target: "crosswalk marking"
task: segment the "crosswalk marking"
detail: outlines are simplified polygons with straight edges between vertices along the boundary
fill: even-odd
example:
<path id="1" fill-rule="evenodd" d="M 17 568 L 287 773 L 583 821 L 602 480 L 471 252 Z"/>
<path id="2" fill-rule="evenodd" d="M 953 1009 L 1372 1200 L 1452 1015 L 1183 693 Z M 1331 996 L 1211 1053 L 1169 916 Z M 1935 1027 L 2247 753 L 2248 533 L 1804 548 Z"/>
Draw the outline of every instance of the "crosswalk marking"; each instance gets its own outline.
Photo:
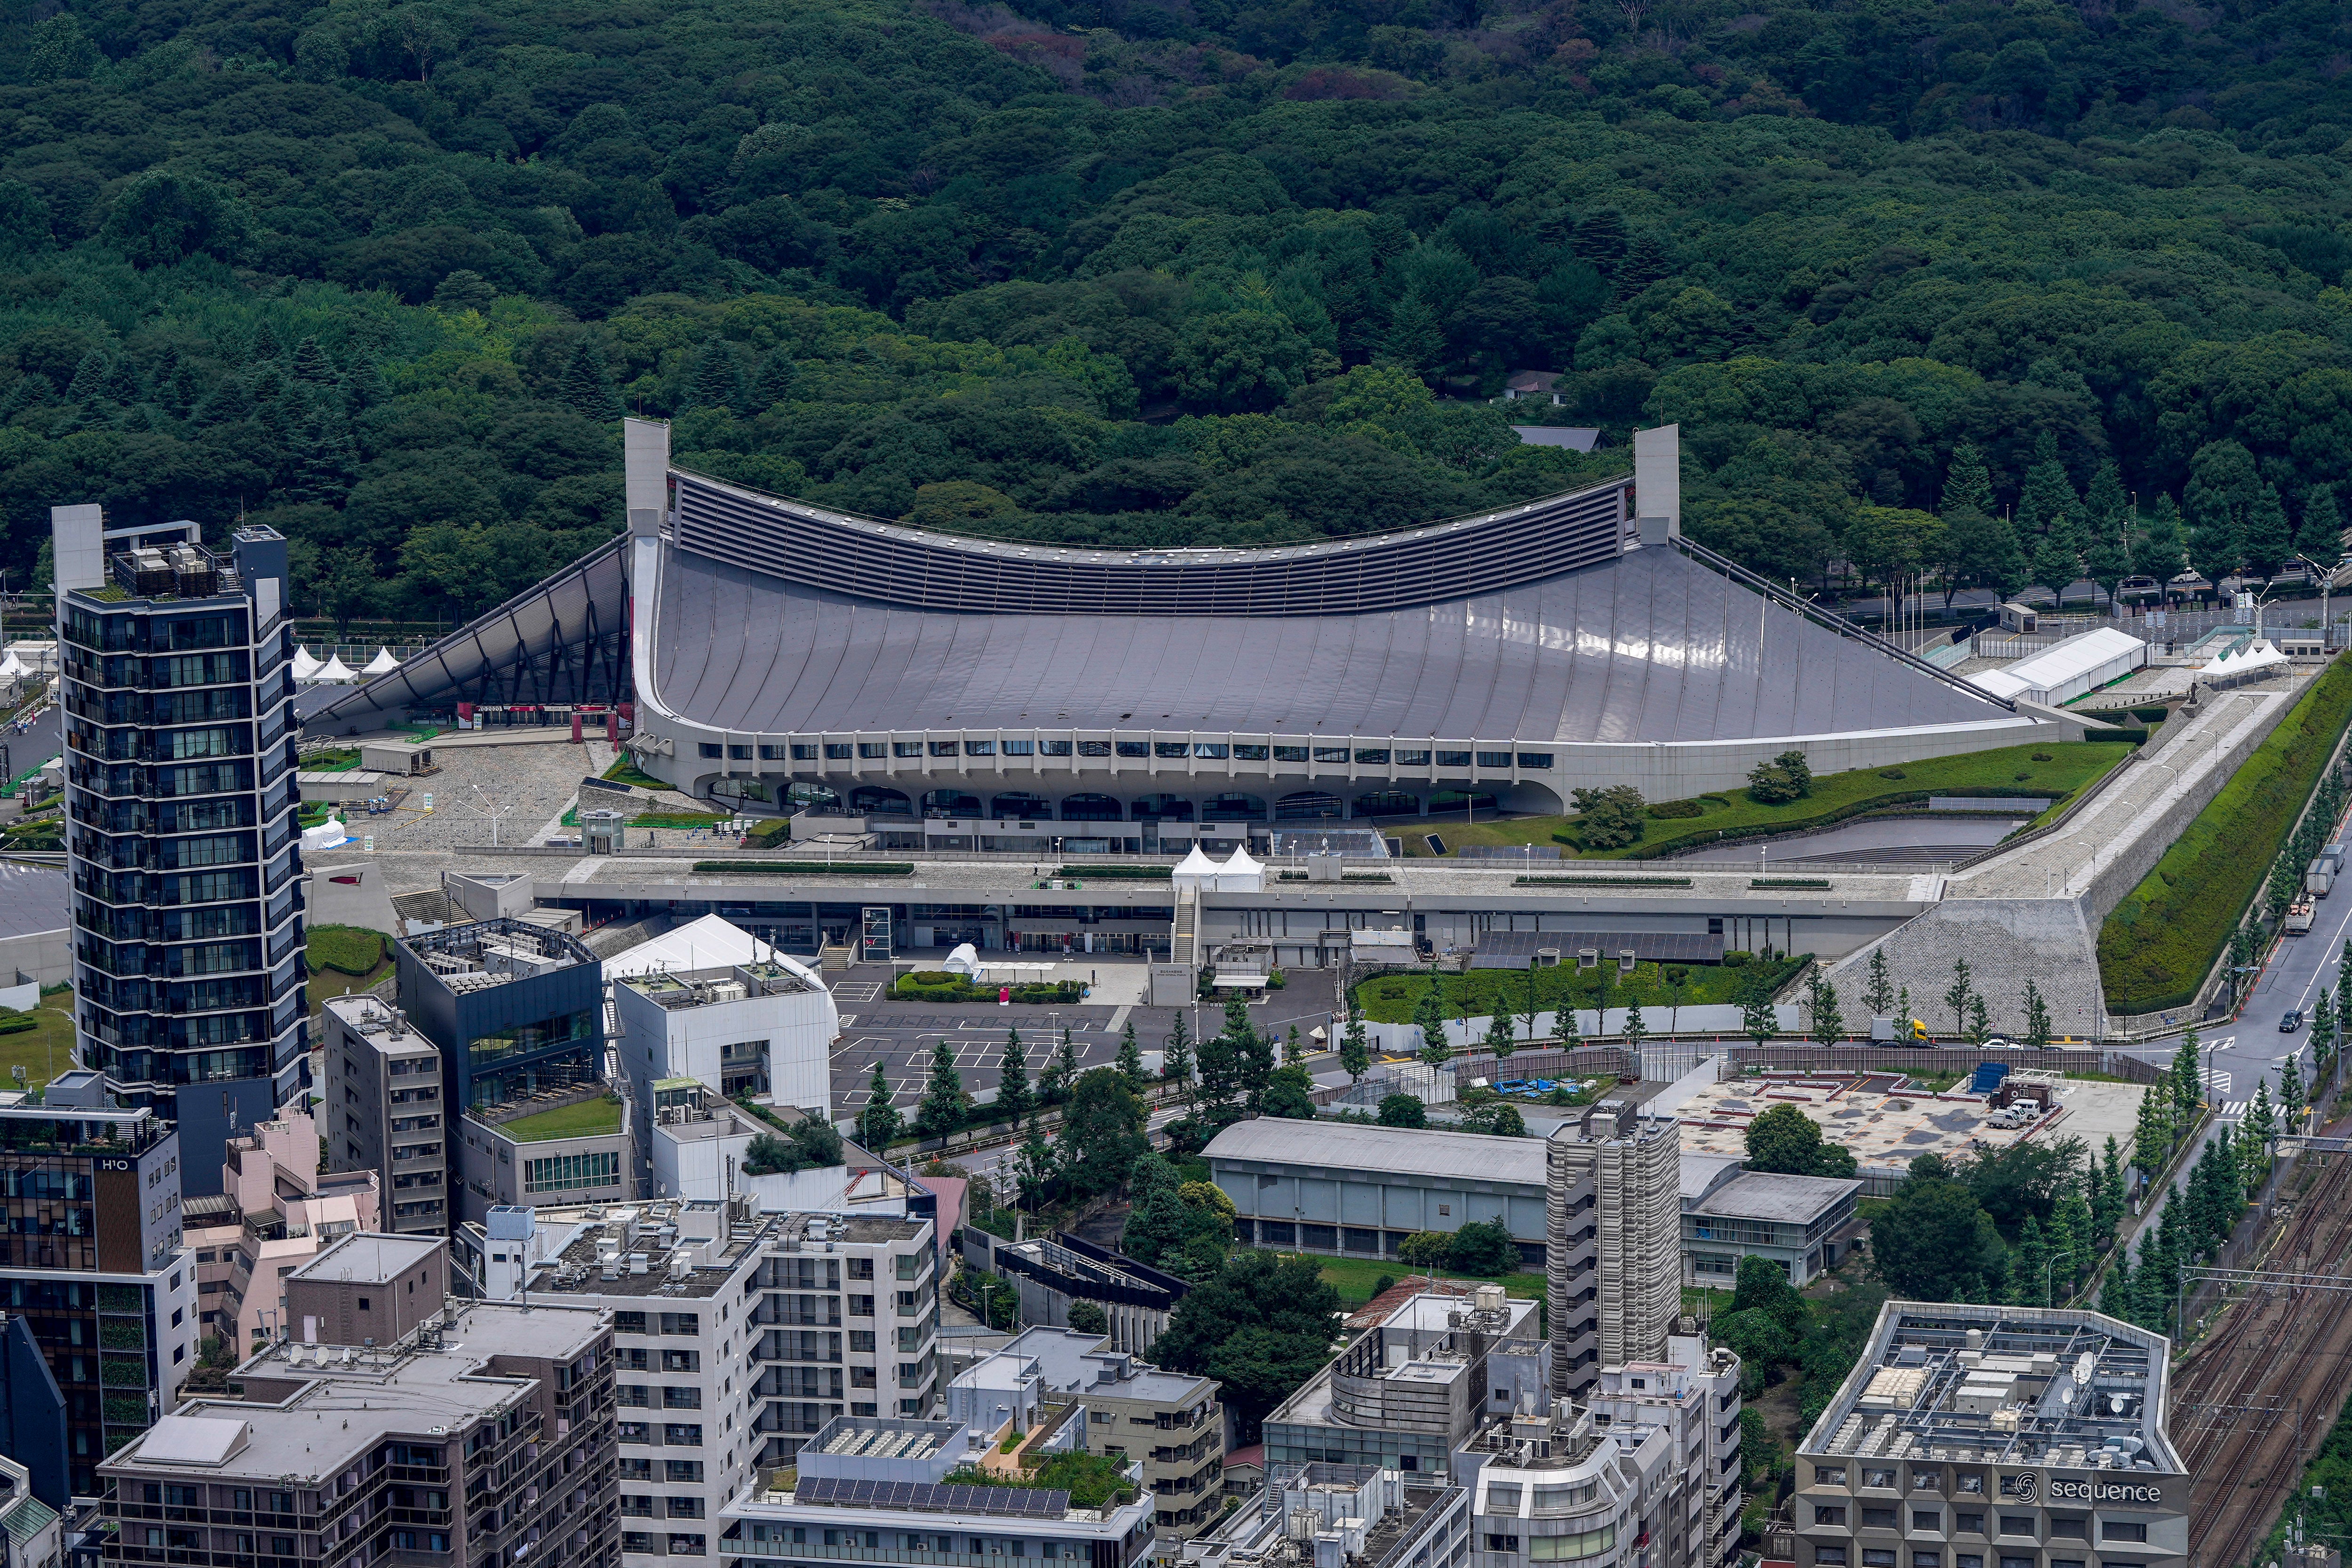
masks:
<path id="1" fill-rule="evenodd" d="M 2225 1102 L 2221 1109 L 2221 1114 L 2230 1117 L 2242 1117 L 2246 1111 L 2249 1102 L 2242 1100 Z"/>

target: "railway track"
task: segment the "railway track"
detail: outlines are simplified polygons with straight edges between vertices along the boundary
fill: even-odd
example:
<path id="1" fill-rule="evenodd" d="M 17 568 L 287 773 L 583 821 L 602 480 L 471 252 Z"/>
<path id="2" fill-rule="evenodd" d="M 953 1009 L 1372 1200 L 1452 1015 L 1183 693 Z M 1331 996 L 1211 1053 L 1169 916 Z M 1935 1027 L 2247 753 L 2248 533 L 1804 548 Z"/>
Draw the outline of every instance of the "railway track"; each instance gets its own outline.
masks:
<path id="1" fill-rule="evenodd" d="M 2265 1285 L 2227 1310 L 2221 1325 L 2178 1375 L 2173 1391 L 2173 1434 L 2191 1479 L 2189 1537 L 2191 1568 L 2233 1568 L 2246 1562 L 2299 1480 L 2304 1456 L 2332 1426 L 2352 1384 L 2352 1292 Z M 2336 1156 L 2301 1199 L 2272 1256 L 2283 1271 L 2340 1276 L 2352 1271 L 2352 1157 Z"/>

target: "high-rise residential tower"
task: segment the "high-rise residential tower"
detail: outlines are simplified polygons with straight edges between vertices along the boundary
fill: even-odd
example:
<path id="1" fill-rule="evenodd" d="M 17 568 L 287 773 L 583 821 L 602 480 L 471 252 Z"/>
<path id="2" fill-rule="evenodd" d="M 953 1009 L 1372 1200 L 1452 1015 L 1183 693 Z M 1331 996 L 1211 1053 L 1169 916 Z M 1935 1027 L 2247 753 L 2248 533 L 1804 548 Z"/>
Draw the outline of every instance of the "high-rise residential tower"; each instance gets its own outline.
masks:
<path id="1" fill-rule="evenodd" d="M 1580 1121 L 1561 1125 L 1549 1140 L 1548 1247 L 1551 1390 L 1556 1394 L 1588 1393 L 1604 1367 L 1664 1360 L 1680 1311 L 1680 1133 L 1676 1122 L 1610 1100 L 1591 1107 Z"/>
<path id="2" fill-rule="evenodd" d="M 205 548 L 194 522 L 110 529 L 96 504 L 52 509 L 76 959 L 76 1049 L 82 1065 L 107 1073 L 124 1100 L 176 1121 L 194 1146 L 220 1147 L 235 1129 L 268 1120 L 308 1084 L 301 1030 L 306 1008 L 290 625 L 286 616 L 287 542 L 268 527 L 239 528 L 228 555 Z M 194 1160 L 183 1173 L 191 1195 L 219 1191 L 215 1163 Z"/>

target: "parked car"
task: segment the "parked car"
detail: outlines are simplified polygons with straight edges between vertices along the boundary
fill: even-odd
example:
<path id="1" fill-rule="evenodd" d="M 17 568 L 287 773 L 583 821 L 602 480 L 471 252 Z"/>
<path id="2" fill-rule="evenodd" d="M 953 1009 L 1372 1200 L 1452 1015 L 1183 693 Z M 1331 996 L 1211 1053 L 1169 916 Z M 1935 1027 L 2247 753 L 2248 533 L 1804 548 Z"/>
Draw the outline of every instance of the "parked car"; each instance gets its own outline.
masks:
<path id="1" fill-rule="evenodd" d="M 2152 575 L 2139 574 L 2125 578 L 2117 584 L 2116 595 L 2118 598 L 2147 597 L 2163 593 L 2163 585 Z"/>

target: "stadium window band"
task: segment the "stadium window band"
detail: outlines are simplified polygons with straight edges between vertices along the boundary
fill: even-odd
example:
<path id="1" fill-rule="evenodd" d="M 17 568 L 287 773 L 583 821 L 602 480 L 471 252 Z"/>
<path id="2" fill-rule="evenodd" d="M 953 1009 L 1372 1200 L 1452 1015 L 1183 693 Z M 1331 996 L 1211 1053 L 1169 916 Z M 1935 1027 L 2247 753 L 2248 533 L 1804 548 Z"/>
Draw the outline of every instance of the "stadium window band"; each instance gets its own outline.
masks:
<path id="1" fill-rule="evenodd" d="M 1309 763 L 1326 765 L 1430 767 L 1445 768 L 1470 768 L 1503 770 L 1547 771 L 1554 766 L 1555 753 L 1546 752 L 1412 750 L 1338 746 L 1254 745 L 1203 742 L 1076 742 L 1076 755 L 1090 757 L 1117 756 L 1132 759 L 1266 761 Z M 1073 743 L 1066 740 L 890 742 L 891 755 L 898 759 L 986 756 L 1071 755 Z M 800 762 L 852 760 L 853 745 L 846 742 L 791 742 L 788 747 L 762 743 L 756 748 L 761 758 Z M 754 748 L 748 744 L 699 742 L 698 755 L 703 760 L 751 760 Z M 854 752 L 858 761 L 882 760 L 884 742 L 856 742 Z"/>

